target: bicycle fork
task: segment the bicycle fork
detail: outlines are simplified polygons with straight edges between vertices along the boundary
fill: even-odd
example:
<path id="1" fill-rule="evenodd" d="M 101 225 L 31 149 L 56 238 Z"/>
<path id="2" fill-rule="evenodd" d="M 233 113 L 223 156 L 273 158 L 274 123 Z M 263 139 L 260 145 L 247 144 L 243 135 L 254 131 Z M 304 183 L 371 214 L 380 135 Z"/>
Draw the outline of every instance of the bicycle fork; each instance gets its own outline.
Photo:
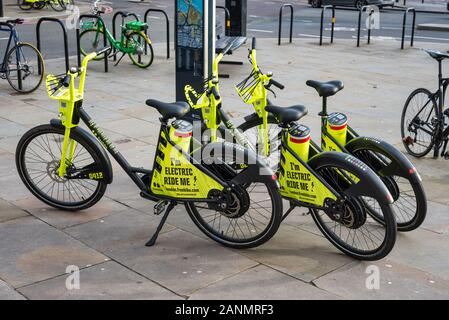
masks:
<path id="1" fill-rule="evenodd" d="M 63 178 L 66 173 L 67 167 L 67 166 L 72 164 L 73 163 L 74 153 L 77 145 L 76 141 L 70 138 L 70 128 L 65 128 L 65 131 L 63 143 L 61 149 L 61 158 L 58 170 L 58 174 L 60 178 Z M 67 158 L 67 154 L 68 152 L 68 156 Z"/>

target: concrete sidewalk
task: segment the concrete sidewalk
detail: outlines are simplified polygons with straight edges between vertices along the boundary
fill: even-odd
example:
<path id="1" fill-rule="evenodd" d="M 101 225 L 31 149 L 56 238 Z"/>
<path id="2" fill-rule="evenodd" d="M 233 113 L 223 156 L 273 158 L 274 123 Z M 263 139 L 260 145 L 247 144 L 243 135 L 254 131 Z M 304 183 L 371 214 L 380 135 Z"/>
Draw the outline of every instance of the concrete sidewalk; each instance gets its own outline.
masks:
<path id="1" fill-rule="evenodd" d="M 161 218 L 152 214 L 153 203 L 140 198 L 136 187 L 114 161 L 114 183 L 108 187 L 105 198 L 91 209 L 75 213 L 52 209 L 35 199 L 20 181 L 15 168 L 14 151 L 21 136 L 28 129 L 57 116 L 57 105 L 47 98 L 44 88 L 28 96 L 16 96 L 3 80 L 0 89 L 0 299 L 363 299 L 449 299 L 449 197 L 448 193 L 449 161 L 429 159 L 412 159 L 422 175 L 429 202 L 428 216 L 423 226 L 414 232 L 399 235 L 395 249 L 386 259 L 372 263 L 358 262 L 343 255 L 322 236 L 309 216 L 303 216 L 300 208 L 287 218 L 273 239 L 259 248 L 239 251 L 227 249 L 207 239 L 190 220 L 184 208 L 179 205 L 169 220 L 155 247 L 149 248 L 143 246 Z M 387 140 L 402 149 L 399 129 L 402 106 L 411 91 L 419 87 L 435 88 L 437 64 L 423 52 L 415 49 L 399 50 L 399 43 L 373 38 L 370 46 L 355 47 L 355 41 L 337 41 L 335 45 L 318 47 L 316 39 L 295 39 L 295 44 L 278 47 L 275 39 L 259 39 L 258 57 L 261 68 L 274 71 L 274 79 L 286 85 L 286 89 L 278 93 L 277 104 L 282 106 L 301 103 L 309 107 L 309 115 L 302 121 L 311 127 L 315 141 L 319 136 L 319 117 L 320 100 L 313 89 L 304 86 L 307 79 L 325 80 L 342 79 L 346 89 L 329 99 L 329 110 L 345 112 L 350 118 L 350 124 L 361 133 Z M 148 71 L 131 66 L 127 59 L 107 74 L 102 72 L 102 63 L 94 62 L 89 65 L 84 106 L 133 165 L 151 167 L 157 136 L 158 114 L 143 103 L 148 97 L 169 101 L 174 99 L 174 60 L 164 60 L 164 46 L 156 45 L 157 58 Z M 246 60 L 247 49 L 240 49 L 231 59 L 245 61 L 245 66 L 221 65 L 221 72 L 231 74 L 231 79 L 220 79 L 224 106 L 239 124 L 243 116 L 250 113 L 252 108 L 241 103 L 233 87 L 252 71 Z M 66 290 L 67 265 L 75 265 L 81 268 L 80 290 Z M 367 269 L 371 265 L 378 266 L 380 271 L 380 290 L 366 289 Z M 47 61 L 48 72 L 61 73 L 64 68 L 62 60 Z M 444 45 L 426 45 L 438 49 L 444 49 Z"/>

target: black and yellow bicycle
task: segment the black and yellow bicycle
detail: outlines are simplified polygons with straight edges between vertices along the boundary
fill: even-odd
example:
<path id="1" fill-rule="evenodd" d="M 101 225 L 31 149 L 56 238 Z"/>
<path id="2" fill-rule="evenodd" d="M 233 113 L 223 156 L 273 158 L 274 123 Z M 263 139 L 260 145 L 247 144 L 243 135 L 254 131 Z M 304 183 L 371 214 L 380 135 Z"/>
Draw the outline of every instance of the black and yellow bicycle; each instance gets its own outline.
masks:
<path id="1" fill-rule="evenodd" d="M 189 110 L 189 105 L 183 102 L 167 103 L 149 99 L 146 104 L 160 113 L 161 124 L 153 170 L 148 170 L 134 167 L 126 160 L 83 108 L 84 88 L 88 61 L 109 51 L 109 47 L 87 55 L 83 60 L 81 68 L 71 68 L 67 74 L 47 76 L 46 84 L 49 97 L 59 102 L 60 118 L 31 129 L 19 141 L 16 152 L 16 163 L 18 172 L 23 182 L 33 195 L 50 206 L 66 210 L 81 210 L 91 207 L 101 199 L 113 178 L 112 167 L 106 149 L 135 183 L 142 197 L 157 202 L 153 212 L 158 215 L 164 213 L 156 232 L 146 245 L 153 245 L 170 212 L 178 203 L 184 204 L 192 220 L 207 236 L 224 245 L 236 248 L 246 248 L 258 246 L 271 238 L 279 228 L 282 212 L 282 201 L 278 191 L 278 182 L 272 170 L 258 159 L 255 153 L 234 144 L 217 142 L 205 145 L 194 141 L 192 134 L 192 124 L 181 119 Z M 84 122 L 93 135 L 79 126 L 80 121 Z M 78 77 L 79 85 L 74 87 Z"/>
<path id="2" fill-rule="evenodd" d="M 296 106 L 289 108 L 269 107 L 265 108 L 277 121 L 273 123 L 282 130 L 275 135 L 281 137 L 276 150 L 280 152 L 280 158 L 276 166 L 276 175 L 279 180 L 281 197 L 290 202 L 290 208 L 283 216 L 283 220 L 295 207 L 304 207 L 308 209 L 321 232 L 339 249 L 348 255 L 361 260 L 376 260 L 385 257 L 393 248 L 396 237 L 396 224 L 392 207 L 393 197 L 377 174 L 361 161 L 351 155 L 338 152 L 323 152 L 310 138 L 310 129 L 295 123 L 308 113 L 304 106 Z M 257 143 L 234 126 L 229 116 L 223 111 L 218 78 L 218 65 L 228 47 L 214 59 L 212 77 L 206 81 L 204 91 L 199 93 L 190 86 L 185 86 L 185 95 L 192 108 L 200 111 L 202 122 L 202 132 L 206 143 L 219 141 L 227 138 L 225 133 L 230 133 L 230 139 L 249 149 L 261 151 Z M 367 203 L 377 206 L 376 215 L 372 214 Z M 258 117 L 256 128 L 263 123 L 263 117 Z M 264 161 L 270 155 L 262 151 Z M 262 137 L 269 137 L 262 132 Z"/>
<path id="3" fill-rule="evenodd" d="M 399 231 L 410 231 L 419 227 L 424 221 L 427 211 L 427 204 L 425 192 L 419 174 L 414 166 L 400 151 L 390 144 L 377 138 L 359 136 L 357 132 L 348 125 L 347 115 L 337 112 L 328 114 L 327 107 L 327 99 L 343 89 L 343 83 L 339 81 L 322 82 L 309 80 L 307 86 L 314 88 L 322 99 L 322 109 L 318 114 L 321 118 L 321 148 L 325 151 L 336 151 L 350 154 L 361 160 L 377 173 L 392 195 L 394 201 L 393 206 Z M 252 65 L 252 72 L 246 79 L 237 85 L 237 91 L 244 102 L 254 106 L 255 112 L 245 118 L 245 122 L 238 128 L 250 138 L 251 142 L 258 145 L 259 153 L 267 156 L 271 165 L 276 165 L 279 157 L 279 133 L 283 130 L 279 126 L 280 121 L 278 112 L 296 114 L 295 107 L 285 108 L 274 106 L 267 96 L 273 87 L 284 89 L 283 85 L 273 79 L 271 73 L 263 74 L 257 63 L 255 40 L 249 54 L 249 59 Z M 367 208 L 375 219 L 382 220 L 378 204 L 367 202 Z"/>

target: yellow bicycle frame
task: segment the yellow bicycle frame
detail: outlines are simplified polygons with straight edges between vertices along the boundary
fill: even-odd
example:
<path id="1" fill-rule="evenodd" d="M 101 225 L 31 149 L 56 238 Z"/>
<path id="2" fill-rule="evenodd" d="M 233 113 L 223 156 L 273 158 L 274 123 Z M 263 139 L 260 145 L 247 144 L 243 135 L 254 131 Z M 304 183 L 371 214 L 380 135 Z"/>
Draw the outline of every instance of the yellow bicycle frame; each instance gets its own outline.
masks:
<path id="1" fill-rule="evenodd" d="M 67 72 L 67 76 L 70 76 L 70 82 L 68 88 L 61 87 L 55 92 L 50 87 L 60 80 L 53 75 L 48 75 L 46 81 L 46 85 L 49 96 L 51 99 L 59 101 L 59 117 L 63 126 L 65 127 L 64 139 L 61 150 L 61 159 L 58 171 L 58 174 L 62 179 L 66 173 L 67 166 L 70 166 L 73 161 L 74 154 L 76 147 L 76 141 L 70 139 L 70 135 L 71 129 L 79 125 L 73 123 L 73 116 L 76 103 L 83 100 L 84 96 L 84 90 L 87 65 L 89 61 L 96 58 L 97 54 L 95 52 L 88 55 L 83 59 L 81 68 L 73 73 L 71 69 Z M 75 79 L 79 76 L 79 84 L 77 89 L 75 86 Z"/>

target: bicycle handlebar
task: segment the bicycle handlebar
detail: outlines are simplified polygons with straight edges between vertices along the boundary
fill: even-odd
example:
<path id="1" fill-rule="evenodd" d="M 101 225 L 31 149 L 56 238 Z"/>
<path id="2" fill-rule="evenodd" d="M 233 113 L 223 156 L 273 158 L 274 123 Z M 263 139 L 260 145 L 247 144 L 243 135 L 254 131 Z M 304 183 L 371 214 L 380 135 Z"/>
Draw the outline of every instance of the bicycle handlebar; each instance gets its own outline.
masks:
<path id="1" fill-rule="evenodd" d="M 286 87 L 284 85 L 276 81 L 277 80 L 270 79 L 268 85 L 269 86 L 273 85 L 281 90 L 282 90 Z"/>
<path id="2" fill-rule="evenodd" d="M 252 40 L 251 50 L 256 50 L 256 37 L 253 37 Z"/>

